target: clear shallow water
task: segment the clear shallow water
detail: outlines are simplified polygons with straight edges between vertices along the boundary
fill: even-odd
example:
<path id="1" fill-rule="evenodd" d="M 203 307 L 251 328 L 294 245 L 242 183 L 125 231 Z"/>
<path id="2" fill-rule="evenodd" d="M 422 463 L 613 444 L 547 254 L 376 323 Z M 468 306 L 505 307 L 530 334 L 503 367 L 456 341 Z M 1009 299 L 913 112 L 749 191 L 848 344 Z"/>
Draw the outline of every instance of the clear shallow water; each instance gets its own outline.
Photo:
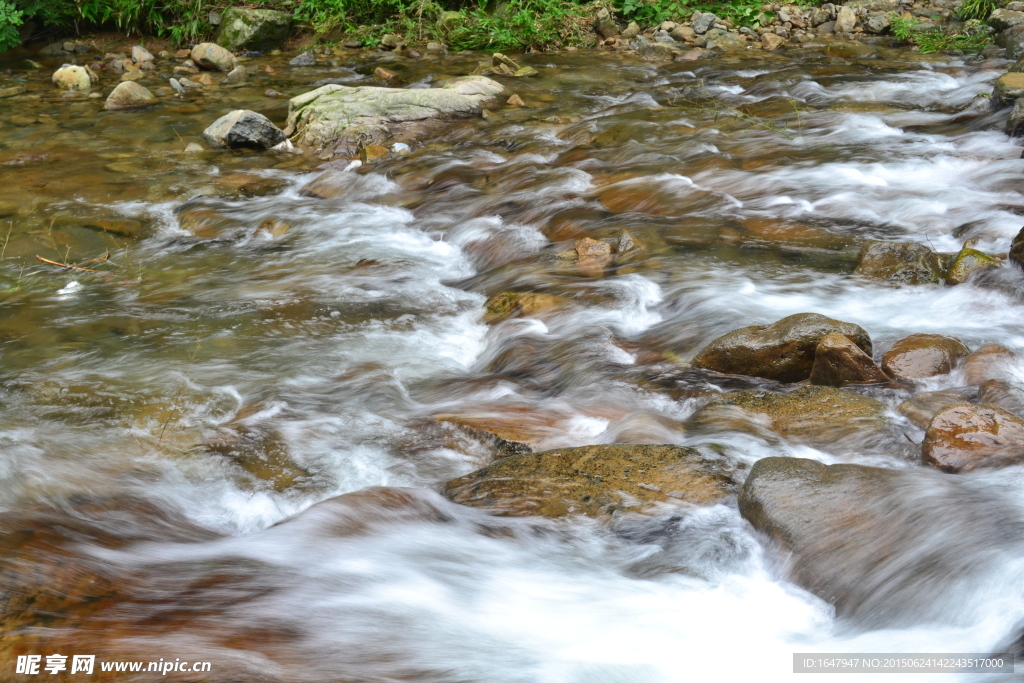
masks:
<path id="1" fill-rule="evenodd" d="M 928 615 L 914 611 L 920 587 L 907 587 L 903 624 L 881 629 L 836 619 L 829 605 L 785 580 L 785 563 L 753 533 L 732 504 L 618 522 L 499 519 L 447 502 L 436 493 L 441 483 L 488 463 L 490 450 L 435 423 L 435 415 L 511 417 L 541 448 L 636 440 L 710 447 L 746 465 L 773 454 L 911 468 L 917 449 L 851 440 L 815 450 L 760 433 L 691 433 L 682 424 L 706 399 L 728 388 L 687 372 L 679 362 L 725 331 L 810 310 L 863 325 L 880 351 L 906 333 L 935 332 L 1024 351 L 1020 274 L 1013 270 L 957 288 L 894 288 L 851 277 L 858 245 L 870 238 L 911 239 L 948 251 L 975 236 L 983 249 L 1002 253 L 1019 227 L 1021 150 L 1002 134 L 999 115 L 961 113 L 998 76 L 1000 63 L 913 61 L 898 53 L 850 61 L 808 52 L 709 61 L 686 69 L 594 55 L 541 56 L 542 78 L 513 84 L 532 108 L 456 124 L 409 156 L 350 175 L 345 191 L 330 201 L 302 197 L 297 189 L 318 174 L 319 158 L 181 152 L 220 111 L 245 105 L 283 119 L 282 101 L 263 98 L 266 86 L 297 94 L 318 78 L 351 73 L 343 66 L 259 73 L 248 88 L 206 91 L 143 113 L 108 115 L 91 102 L 49 102 L 42 78 L 29 77 L 29 97 L 0 103 L 8 237 L 0 266 L 0 469 L 11 638 L 3 656 L 55 647 L 116 658 L 187 657 L 214 661 L 214 680 L 321 681 L 646 681 L 790 679 L 793 651 L 986 652 L 1005 644 L 1024 617 L 1024 548 L 991 537 L 993 529 L 950 526 L 950 535 L 976 534 L 962 549 L 969 572 L 954 588 L 939 582 Z M 614 239 L 626 228 L 644 248 L 644 257 L 596 278 L 555 257 L 581 236 Z M 484 322 L 485 299 L 503 290 L 536 290 L 568 297 L 568 307 L 536 318 Z M 1019 470 L 968 475 L 979 496 L 1011 524 L 1024 505 Z M 410 84 L 430 74 L 469 72 L 473 59 L 454 56 L 398 66 Z M 111 252 L 107 274 L 67 274 L 34 260 L 84 261 Z M 268 218 L 289 223 L 281 237 L 253 233 Z M 216 225 L 196 236 L 187 211 L 200 212 Z M 376 486 L 409 487 L 405 491 L 330 498 Z M 877 394 L 894 407 L 910 393 L 890 390 Z M 959 386 L 955 372 L 925 388 Z M 950 501 L 951 519 L 973 501 Z M 376 63 L 353 57 L 360 74 Z"/>

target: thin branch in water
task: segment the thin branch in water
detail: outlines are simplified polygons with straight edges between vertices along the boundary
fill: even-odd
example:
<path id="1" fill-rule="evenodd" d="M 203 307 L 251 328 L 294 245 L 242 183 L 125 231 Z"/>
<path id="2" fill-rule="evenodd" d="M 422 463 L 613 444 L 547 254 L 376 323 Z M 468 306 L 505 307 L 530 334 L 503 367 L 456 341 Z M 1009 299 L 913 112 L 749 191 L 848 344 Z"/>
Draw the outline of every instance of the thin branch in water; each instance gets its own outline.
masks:
<path id="1" fill-rule="evenodd" d="M 36 256 L 37 260 L 46 264 L 60 267 L 65 269 L 69 269 L 77 271 L 94 273 L 98 271 L 81 267 L 66 263 L 50 260 L 37 255 Z"/>

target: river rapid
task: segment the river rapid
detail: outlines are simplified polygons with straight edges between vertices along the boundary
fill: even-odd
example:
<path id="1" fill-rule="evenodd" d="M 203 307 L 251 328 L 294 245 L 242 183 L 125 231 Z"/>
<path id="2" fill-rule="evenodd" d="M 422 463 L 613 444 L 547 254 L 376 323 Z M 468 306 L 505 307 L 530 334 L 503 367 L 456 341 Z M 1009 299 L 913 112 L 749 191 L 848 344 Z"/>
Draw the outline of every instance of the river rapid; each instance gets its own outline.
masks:
<path id="1" fill-rule="evenodd" d="M 684 362 L 706 343 L 729 330 L 809 311 L 860 324 L 881 351 L 908 333 L 931 332 L 1024 352 L 1024 277 L 1012 267 L 960 286 L 892 286 L 851 275 L 865 239 L 913 240 L 948 253 L 972 237 L 985 252 L 1005 252 L 1024 211 L 1022 149 L 1002 132 L 1005 115 L 971 103 L 1006 69 L 1006 61 L 877 48 L 858 55 L 844 49 L 796 49 L 664 65 L 610 52 L 542 54 L 523 57 L 541 76 L 506 82 L 529 106 L 453 123 L 405 155 L 349 172 L 344 192 L 326 201 L 298 193 L 326 163 L 312 153 L 183 152 L 215 118 L 234 108 L 255 109 L 282 124 L 288 100 L 264 97 L 267 87 L 295 96 L 325 77 L 363 85 L 381 63 L 415 87 L 472 71 L 479 54 L 392 61 L 353 51 L 313 68 L 288 68 L 287 56 L 255 58 L 249 85 L 204 88 L 139 112 L 103 112 L 101 100 L 60 98 L 43 73 L 20 71 L 20 55 L 4 58 L 30 91 L 0 103 L 0 514 L 4 668 L 19 654 L 96 654 L 102 659 L 209 660 L 210 674 L 170 674 L 166 681 L 595 683 L 790 680 L 795 652 L 992 652 L 1009 647 L 1024 619 L 1024 536 L 998 540 L 956 522 L 968 500 L 927 509 L 950 517 L 949 535 L 933 542 L 958 545 L 966 572 L 955 582 L 894 589 L 886 624 L 837 618 L 831 605 L 787 580 L 786 557 L 741 518 L 735 502 L 604 523 L 587 518 L 502 518 L 450 502 L 437 493 L 444 482 L 491 462 L 488 444 L 435 418 L 453 414 L 523 435 L 537 450 L 599 443 L 673 443 L 707 449 L 748 467 L 763 457 L 784 455 L 895 468 L 919 468 L 922 431 L 905 421 L 904 445 L 850 437 L 818 449 L 754 431 L 695 432 L 683 423 L 721 391 L 762 385 L 692 372 Z M 1024 467 L 965 474 L 984 503 L 1018 529 L 1024 514 Z M 558 256 L 582 236 L 615 240 L 625 228 L 642 248 L 640 256 L 601 273 L 584 272 Z M 572 304 L 541 316 L 485 321 L 485 300 L 507 289 L 565 296 Z M 860 389 L 896 408 L 909 389 Z M 914 680 L 999 680 L 998 676 L 918 674 Z M 925 382 L 927 390 L 963 385 L 956 371 Z M 268 218 L 287 223 L 287 231 L 254 230 Z M 39 262 L 37 256 L 95 271 L 68 271 Z"/>

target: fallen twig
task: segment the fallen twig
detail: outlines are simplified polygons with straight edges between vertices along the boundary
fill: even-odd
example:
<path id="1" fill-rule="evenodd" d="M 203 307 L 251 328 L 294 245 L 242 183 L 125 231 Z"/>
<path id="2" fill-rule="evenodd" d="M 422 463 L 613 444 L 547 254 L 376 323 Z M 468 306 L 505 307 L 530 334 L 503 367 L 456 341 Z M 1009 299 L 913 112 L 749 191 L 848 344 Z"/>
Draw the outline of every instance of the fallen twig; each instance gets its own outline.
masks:
<path id="1" fill-rule="evenodd" d="M 95 273 L 95 270 L 84 268 L 70 264 L 60 262 L 47 259 L 40 256 L 36 255 L 37 260 L 47 264 L 61 267 L 66 269 L 70 269 L 83 272 Z"/>

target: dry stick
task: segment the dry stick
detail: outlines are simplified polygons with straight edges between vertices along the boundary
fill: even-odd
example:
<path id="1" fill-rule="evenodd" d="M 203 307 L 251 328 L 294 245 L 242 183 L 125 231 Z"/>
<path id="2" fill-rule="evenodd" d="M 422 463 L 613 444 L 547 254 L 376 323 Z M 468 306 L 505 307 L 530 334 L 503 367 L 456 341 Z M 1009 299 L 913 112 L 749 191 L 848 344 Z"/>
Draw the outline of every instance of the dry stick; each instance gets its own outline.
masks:
<path id="1" fill-rule="evenodd" d="M 60 262 L 47 259 L 40 256 L 36 255 L 37 260 L 47 264 L 61 267 L 66 269 L 70 269 L 78 271 L 94 273 L 98 271 Z"/>

